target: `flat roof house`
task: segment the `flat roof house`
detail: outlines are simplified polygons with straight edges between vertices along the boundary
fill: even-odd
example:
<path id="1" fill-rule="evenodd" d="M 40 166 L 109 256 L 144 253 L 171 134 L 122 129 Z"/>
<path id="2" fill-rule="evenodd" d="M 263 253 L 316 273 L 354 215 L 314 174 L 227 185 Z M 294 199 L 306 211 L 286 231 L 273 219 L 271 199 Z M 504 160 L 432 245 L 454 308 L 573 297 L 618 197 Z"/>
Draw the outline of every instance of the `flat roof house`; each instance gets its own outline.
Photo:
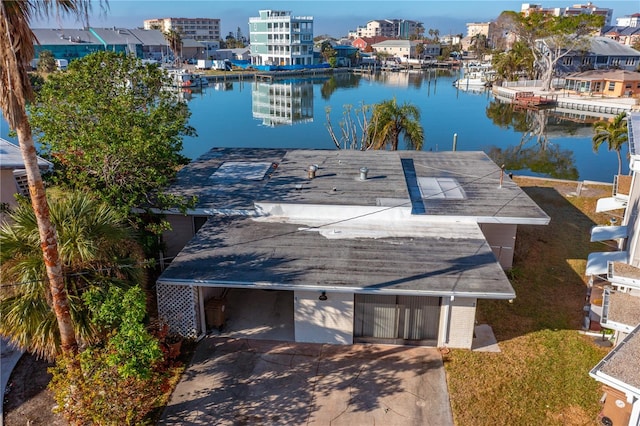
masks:
<path id="1" fill-rule="evenodd" d="M 248 291 L 249 296 L 234 303 L 251 303 L 251 295 L 267 290 L 281 292 L 280 308 L 264 306 L 258 309 L 276 309 L 284 326 L 291 330 L 287 338 L 299 342 L 350 344 L 357 342 L 378 342 L 471 348 L 477 299 L 513 299 L 516 295 L 503 270 L 511 267 L 517 224 L 546 225 L 550 218 L 482 152 L 363 151 L 345 150 L 214 149 L 182 169 L 171 192 L 183 196 L 198 195 L 198 205 L 186 215 L 168 214 L 173 230 L 165 235 L 169 256 L 177 255 L 157 281 L 159 315 L 170 323 L 172 329 L 189 337 L 207 333 L 206 300 L 239 290 Z"/>

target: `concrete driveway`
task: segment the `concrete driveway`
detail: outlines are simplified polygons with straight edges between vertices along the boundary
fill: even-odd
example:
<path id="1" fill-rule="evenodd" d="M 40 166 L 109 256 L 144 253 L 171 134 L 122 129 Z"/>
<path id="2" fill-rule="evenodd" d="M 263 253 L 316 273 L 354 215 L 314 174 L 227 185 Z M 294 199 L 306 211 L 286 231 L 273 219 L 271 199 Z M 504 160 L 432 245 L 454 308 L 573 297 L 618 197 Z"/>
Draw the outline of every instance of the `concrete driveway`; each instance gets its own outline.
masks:
<path id="1" fill-rule="evenodd" d="M 199 343 L 192 361 L 174 392 L 159 424 L 166 425 L 359 425 L 453 425 L 452 417 L 441 354 L 434 348 L 378 345 L 364 345 L 342 346 L 322 344 L 305 344 L 275 341 L 226 338 L 208 336 Z"/>

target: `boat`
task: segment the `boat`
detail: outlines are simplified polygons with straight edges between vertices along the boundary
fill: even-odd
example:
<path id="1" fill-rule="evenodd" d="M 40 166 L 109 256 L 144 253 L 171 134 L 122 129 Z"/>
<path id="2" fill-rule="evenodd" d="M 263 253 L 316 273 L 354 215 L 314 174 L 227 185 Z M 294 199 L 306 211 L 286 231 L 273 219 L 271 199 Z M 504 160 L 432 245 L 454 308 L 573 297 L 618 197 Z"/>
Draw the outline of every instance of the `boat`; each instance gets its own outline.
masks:
<path id="1" fill-rule="evenodd" d="M 486 87 L 491 86 L 495 76 L 495 73 L 492 69 L 490 64 L 470 64 L 464 68 L 462 77 L 454 82 L 453 85 L 459 88 L 482 87 Z"/>
<path id="2" fill-rule="evenodd" d="M 171 86 L 178 88 L 193 88 L 200 87 L 208 85 L 208 80 L 204 77 L 198 74 L 192 73 L 185 70 L 170 70 L 169 74 L 171 78 Z"/>

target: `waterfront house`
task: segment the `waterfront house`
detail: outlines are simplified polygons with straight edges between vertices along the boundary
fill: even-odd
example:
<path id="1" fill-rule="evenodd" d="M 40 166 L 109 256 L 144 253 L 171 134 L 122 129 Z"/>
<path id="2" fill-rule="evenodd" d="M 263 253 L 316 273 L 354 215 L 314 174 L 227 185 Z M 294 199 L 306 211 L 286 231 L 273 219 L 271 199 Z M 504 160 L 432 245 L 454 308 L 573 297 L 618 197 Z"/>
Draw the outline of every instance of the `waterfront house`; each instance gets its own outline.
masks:
<path id="1" fill-rule="evenodd" d="M 614 198 L 618 192 L 622 194 L 617 203 L 609 197 L 602 203 L 597 203 L 600 210 L 621 213 L 622 220 L 619 224 L 596 226 L 591 230 L 591 241 L 606 241 L 618 250 L 591 253 L 587 259 L 586 274 L 590 277 L 589 304 L 584 308 L 588 315 L 585 325 L 593 325 L 593 320 L 598 320 L 599 326 L 614 333 L 612 339 L 615 346 L 609 354 L 589 372 L 590 376 L 602 384 L 604 392 L 602 411 L 599 416 L 602 424 L 637 426 L 640 422 L 640 374 L 638 369 L 640 356 L 640 221 L 638 217 L 640 206 L 640 151 L 638 145 L 640 141 L 640 113 L 631 113 L 628 120 L 631 175 L 621 181 L 619 176 L 614 183 Z"/>
<path id="2" fill-rule="evenodd" d="M 278 293 L 279 306 L 261 306 L 260 310 L 273 311 L 292 332 L 289 339 L 299 342 L 350 344 L 357 342 L 375 342 L 471 348 L 474 334 L 476 303 L 481 299 L 511 300 L 517 296 L 503 270 L 511 268 L 518 224 L 546 225 L 550 218 L 482 152 L 453 152 L 247 149 L 214 149 L 182 169 L 170 192 L 178 196 L 198 196 L 198 205 L 185 214 L 166 212 L 173 229 L 164 235 L 168 257 L 176 256 L 157 280 L 158 313 L 180 334 L 196 337 L 207 332 L 207 301 L 234 292 L 247 292 L 248 296 L 234 303 L 249 304 L 266 290 Z"/>
<path id="3" fill-rule="evenodd" d="M 28 196 L 28 186 L 24 162 L 21 153 L 20 148 L 16 145 L 4 139 L 0 138 L 0 202 L 3 206 L 10 207 L 16 206 L 15 194 L 19 194 Z M 43 171 L 47 171 L 53 169 L 53 164 L 48 161 L 38 157 L 38 166 Z"/>
<path id="4" fill-rule="evenodd" d="M 290 11 L 260 10 L 258 17 L 251 17 L 249 21 L 251 60 L 253 65 L 281 66 L 302 65 L 313 65 L 313 16 L 293 16 Z"/>
<path id="5" fill-rule="evenodd" d="M 590 37 L 586 49 L 578 49 L 570 52 L 559 61 L 556 66 L 556 72 L 561 75 L 581 71 L 592 69 L 600 70 L 609 69 L 618 69 L 632 71 L 636 71 L 640 65 L 640 52 L 630 47 L 619 43 L 607 37 Z"/>
<path id="6" fill-rule="evenodd" d="M 640 97 L 640 72 L 622 70 L 590 70 L 566 75 L 564 89 L 580 94 L 599 95 L 610 97 Z"/>
<path id="7" fill-rule="evenodd" d="M 352 46 L 357 47 L 361 51 L 365 52 L 369 52 L 373 50 L 372 45 L 378 43 L 391 39 L 389 38 L 391 37 L 376 36 L 372 37 L 358 37 L 352 41 Z"/>

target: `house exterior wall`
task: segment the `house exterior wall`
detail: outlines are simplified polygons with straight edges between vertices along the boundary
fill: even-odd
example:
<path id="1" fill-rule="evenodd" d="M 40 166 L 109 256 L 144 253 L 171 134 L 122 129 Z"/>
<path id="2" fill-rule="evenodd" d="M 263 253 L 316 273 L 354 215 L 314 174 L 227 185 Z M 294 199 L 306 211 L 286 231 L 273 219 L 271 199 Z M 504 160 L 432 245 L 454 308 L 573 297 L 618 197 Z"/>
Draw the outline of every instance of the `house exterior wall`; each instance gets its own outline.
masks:
<path id="1" fill-rule="evenodd" d="M 629 252 L 629 264 L 636 267 L 640 267 L 640 233 L 637 231 L 640 229 L 638 221 L 638 211 L 640 204 L 640 179 L 637 179 L 637 175 L 634 171 L 629 195 L 630 197 L 625 212 L 625 216 L 622 223 L 628 227 L 628 234 L 626 250 Z"/>
<path id="2" fill-rule="evenodd" d="M 473 337 L 475 324 L 475 316 L 477 301 L 475 298 L 463 298 L 457 297 L 451 301 L 448 307 L 443 304 L 442 309 L 450 308 L 448 327 L 448 342 L 441 346 L 446 346 L 452 348 L 458 348 L 471 349 L 473 341 Z"/>
<path id="3" fill-rule="evenodd" d="M 163 240 L 165 244 L 165 257 L 172 258 L 178 254 L 206 221 L 206 217 L 178 215 L 167 215 L 166 218 L 172 228 L 168 231 L 163 232 Z"/>
<path id="4" fill-rule="evenodd" d="M 17 205 L 14 195 L 18 192 L 16 184 L 13 175 L 13 171 L 9 169 L 2 169 L 0 172 L 0 202 L 8 205 L 12 207 Z"/>
<path id="5" fill-rule="evenodd" d="M 353 337 L 354 299 L 353 294 L 345 293 L 326 293 L 327 300 L 319 300 L 320 292 L 294 291 L 294 308 L 295 338 L 296 342 L 343 344 L 353 344 Z"/>
<path id="6" fill-rule="evenodd" d="M 484 235 L 498 261 L 505 270 L 511 269 L 513 262 L 514 251 L 517 231 L 517 225 L 501 224 L 480 224 L 480 228 Z"/>

